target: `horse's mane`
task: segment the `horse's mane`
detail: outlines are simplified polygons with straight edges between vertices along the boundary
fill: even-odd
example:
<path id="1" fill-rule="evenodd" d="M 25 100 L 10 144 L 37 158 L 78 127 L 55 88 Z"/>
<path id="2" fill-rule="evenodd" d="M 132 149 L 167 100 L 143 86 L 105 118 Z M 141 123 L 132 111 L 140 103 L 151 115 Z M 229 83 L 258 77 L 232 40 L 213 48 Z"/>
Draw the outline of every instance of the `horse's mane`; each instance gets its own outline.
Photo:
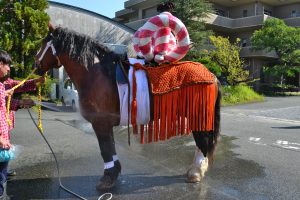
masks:
<path id="1" fill-rule="evenodd" d="M 110 54 L 116 61 L 120 56 L 116 54 L 106 47 L 106 46 L 86 35 L 81 34 L 66 28 L 58 27 L 52 32 L 53 38 L 53 43 L 55 47 L 58 54 L 66 53 L 73 59 L 88 68 L 92 66 L 95 62 L 95 58 L 97 58 L 100 62 L 106 54 Z"/>

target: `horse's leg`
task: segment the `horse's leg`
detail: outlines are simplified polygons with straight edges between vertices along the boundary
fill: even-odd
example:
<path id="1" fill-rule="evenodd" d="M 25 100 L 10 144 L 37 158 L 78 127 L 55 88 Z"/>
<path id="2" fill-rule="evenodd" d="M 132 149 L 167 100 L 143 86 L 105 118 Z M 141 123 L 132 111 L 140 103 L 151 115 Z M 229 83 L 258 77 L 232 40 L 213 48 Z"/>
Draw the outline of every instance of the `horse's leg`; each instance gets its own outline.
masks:
<path id="1" fill-rule="evenodd" d="M 208 168 L 208 159 L 207 157 L 209 146 L 211 147 L 212 146 L 211 142 L 209 138 L 209 133 L 201 132 L 193 132 L 193 135 L 196 145 L 195 153 L 192 165 L 191 166 L 187 173 L 187 177 L 186 181 L 192 183 L 200 182 Z"/>
<path id="2" fill-rule="evenodd" d="M 111 134 L 113 143 L 113 157 L 114 165 L 118 170 L 121 174 L 121 165 L 118 157 L 116 151 L 115 147 L 114 134 Z"/>
<path id="3" fill-rule="evenodd" d="M 221 96 L 220 85 L 218 81 L 217 88 L 217 97 L 215 105 L 215 106 L 214 132 L 194 132 L 193 130 L 193 136 L 196 144 L 196 148 L 195 152 L 194 161 L 187 173 L 187 182 L 193 182 L 191 183 L 200 182 L 208 168 L 208 165 L 212 165 L 214 156 L 215 148 L 217 144 L 218 138 L 220 134 L 220 106 Z"/>
<path id="4" fill-rule="evenodd" d="M 114 144 L 113 130 L 112 126 L 105 125 L 97 123 L 92 123 L 95 132 L 98 139 L 102 157 L 104 161 L 104 174 L 101 178 L 96 188 L 101 191 L 103 190 L 107 190 L 115 186 L 118 176 L 121 171 L 121 166 L 116 154 L 115 143 Z"/>

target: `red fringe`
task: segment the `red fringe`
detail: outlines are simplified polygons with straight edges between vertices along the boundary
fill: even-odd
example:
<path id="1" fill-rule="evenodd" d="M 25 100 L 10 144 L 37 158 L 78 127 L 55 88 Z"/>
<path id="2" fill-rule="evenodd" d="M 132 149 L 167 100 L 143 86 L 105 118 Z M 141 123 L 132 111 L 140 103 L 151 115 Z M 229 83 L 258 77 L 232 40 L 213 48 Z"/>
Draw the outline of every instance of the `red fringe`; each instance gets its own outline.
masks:
<path id="1" fill-rule="evenodd" d="M 214 84 L 198 84 L 173 91 L 163 95 L 154 95 L 154 119 L 147 125 L 148 129 L 144 133 L 144 126 L 141 130 L 141 143 L 145 142 L 148 143 L 166 140 L 172 137 L 189 134 L 191 130 L 196 131 L 214 131 L 214 109 L 216 96 L 216 88 Z M 143 135 L 147 133 L 147 136 Z"/>

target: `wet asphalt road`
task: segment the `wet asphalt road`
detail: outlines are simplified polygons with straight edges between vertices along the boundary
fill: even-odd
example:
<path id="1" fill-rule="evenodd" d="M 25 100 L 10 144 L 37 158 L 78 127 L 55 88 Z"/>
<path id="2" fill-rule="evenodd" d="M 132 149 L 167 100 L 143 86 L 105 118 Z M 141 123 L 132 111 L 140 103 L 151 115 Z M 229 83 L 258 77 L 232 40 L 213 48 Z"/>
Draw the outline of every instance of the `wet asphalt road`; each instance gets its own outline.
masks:
<path id="1" fill-rule="evenodd" d="M 214 165 L 200 184 L 186 184 L 184 175 L 193 158 L 194 148 L 194 143 L 191 137 L 184 137 L 172 139 L 166 142 L 145 145 L 141 145 L 132 137 L 132 146 L 127 145 L 127 128 L 115 127 L 116 148 L 122 164 L 122 172 L 116 188 L 112 190 L 113 200 L 146 200 L 217 199 L 300 199 L 300 97 L 289 97 L 287 98 L 266 98 L 266 102 L 238 106 L 222 107 L 222 136 L 218 146 Z M 95 135 L 91 130 L 91 126 L 83 121 L 78 113 L 67 112 L 65 108 L 63 112 L 43 111 L 44 134 L 48 139 L 56 154 L 59 161 L 61 178 L 63 184 L 77 193 L 88 199 L 97 199 L 101 194 L 96 191 L 95 186 L 103 171 L 103 164 Z M 8 194 L 17 200 L 28 199 L 78 199 L 59 188 L 57 172 L 54 160 L 49 149 L 35 128 L 26 110 L 17 111 L 16 127 L 12 134 L 12 143 L 21 145 L 21 153 L 17 159 L 11 162 L 10 166 L 19 173 L 8 184 Z M 36 118 L 36 113 L 32 111 Z"/>

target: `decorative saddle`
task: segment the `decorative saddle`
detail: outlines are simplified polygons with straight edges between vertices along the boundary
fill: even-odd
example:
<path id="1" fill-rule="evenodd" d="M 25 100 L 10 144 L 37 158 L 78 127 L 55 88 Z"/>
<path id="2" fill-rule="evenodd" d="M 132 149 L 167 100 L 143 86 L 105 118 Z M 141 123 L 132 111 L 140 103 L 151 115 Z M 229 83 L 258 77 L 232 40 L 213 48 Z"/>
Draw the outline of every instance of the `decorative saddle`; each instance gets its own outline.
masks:
<path id="1" fill-rule="evenodd" d="M 213 131 L 214 125 L 214 110 L 217 89 L 215 84 L 216 78 L 205 66 L 200 63 L 192 62 L 177 62 L 170 64 L 164 64 L 157 67 L 145 67 L 139 63 L 133 64 L 133 74 L 131 110 L 131 123 L 134 128 L 134 133 L 141 132 L 141 142 L 150 142 L 168 139 L 174 136 L 186 134 L 189 134 L 191 130 L 196 131 Z M 145 70 L 150 86 L 150 91 L 153 96 L 153 118 L 146 124 L 140 126 L 140 130 L 138 131 L 136 120 L 138 106 L 137 105 L 136 91 L 137 83 L 135 79 L 135 73 L 140 70 Z"/>

